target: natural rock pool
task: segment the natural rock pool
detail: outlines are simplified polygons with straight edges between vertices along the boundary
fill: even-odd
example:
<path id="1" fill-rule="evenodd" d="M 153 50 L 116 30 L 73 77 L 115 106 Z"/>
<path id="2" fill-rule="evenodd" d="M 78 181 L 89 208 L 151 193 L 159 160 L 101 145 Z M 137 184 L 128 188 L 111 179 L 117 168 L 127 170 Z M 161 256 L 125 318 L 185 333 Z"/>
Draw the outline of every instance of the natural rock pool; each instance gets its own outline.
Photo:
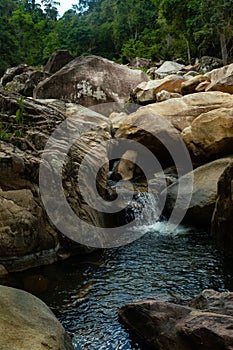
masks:
<path id="1" fill-rule="evenodd" d="M 67 331 L 74 335 L 75 349 L 116 350 L 147 349 L 135 341 L 131 341 L 127 332 L 119 322 L 117 312 L 118 308 L 128 303 L 143 299 L 160 298 L 168 300 L 190 299 L 206 288 L 211 288 L 219 291 L 228 290 L 233 290 L 233 275 L 230 267 L 225 264 L 206 232 L 180 226 L 174 234 L 163 234 L 163 222 L 148 227 L 148 232 L 140 239 L 129 245 L 119 248 L 99 251 L 81 260 L 74 258 L 54 265 L 42 267 L 16 275 L 7 283 L 30 291 L 38 296 L 50 306 Z"/>

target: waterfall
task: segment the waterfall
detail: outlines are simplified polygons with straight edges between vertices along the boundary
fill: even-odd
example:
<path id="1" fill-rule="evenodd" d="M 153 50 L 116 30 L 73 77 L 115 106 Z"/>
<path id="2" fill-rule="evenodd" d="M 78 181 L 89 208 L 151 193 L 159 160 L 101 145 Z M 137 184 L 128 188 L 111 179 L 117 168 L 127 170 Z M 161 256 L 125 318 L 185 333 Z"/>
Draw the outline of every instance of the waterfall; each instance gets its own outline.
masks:
<path id="1" fill-rule="evenodd" d="M 143 192 L 137 191 L 139 192 L 135 195 L 134 195 L 132 200 L 130 201 L 126 210 L 126 222 L 130 221 L 135 220 L 135 226 L 147 226 L 154 225 L 158 220 L 160 215 L 159 204 L 158 198 L 156 194 L 152 192 Z"/>

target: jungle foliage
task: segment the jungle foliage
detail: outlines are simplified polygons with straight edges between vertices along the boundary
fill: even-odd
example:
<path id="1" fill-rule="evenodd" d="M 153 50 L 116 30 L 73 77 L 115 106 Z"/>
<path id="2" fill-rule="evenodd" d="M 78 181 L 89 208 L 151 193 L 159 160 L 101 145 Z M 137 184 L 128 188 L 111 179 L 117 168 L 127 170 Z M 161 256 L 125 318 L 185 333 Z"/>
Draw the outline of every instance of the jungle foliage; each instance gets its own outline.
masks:
<path id="1" fill-rule="evenodd" d="M 212 0 L 81 0 L 74 2 L 72 8 L 59 17 L 58 8 L 59 3 L 52 0 L 41 0 L 43 7 L 34 0 L 1 0 L 0 5 L 0 70 L 24 62 L 30 65 L 37 66 L 45 63 L 49 56 L 57 49 L 67 49 L 75 56 L 93 54 L 98 55 L 121 62 L 126 62 L 137 56 L 155 60 L 180 58 L 187 62 L 197 57 L 208 55 L 223 58 L 225 64 L 233 54 L 233 0 L 224 0 L 220 1 Z"/>

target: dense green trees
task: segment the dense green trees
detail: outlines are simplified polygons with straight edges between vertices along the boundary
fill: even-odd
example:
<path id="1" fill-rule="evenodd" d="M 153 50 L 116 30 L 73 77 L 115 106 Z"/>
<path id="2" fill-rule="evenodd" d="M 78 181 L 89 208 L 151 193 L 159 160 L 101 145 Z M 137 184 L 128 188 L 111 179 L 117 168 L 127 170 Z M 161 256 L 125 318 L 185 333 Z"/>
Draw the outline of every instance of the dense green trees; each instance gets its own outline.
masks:
<path id="1" fill-rule="evenodd" d="M 43 8 L 34 0 L 1 0 L 0 7 L 0 68 L 23 62 L 33 65 L 43 64 L 55 49 L 68 49 L 73 55 L 92 54 L 101 55 L 108 58 L 125 62 L 137 56 L 155 59 L 166 59 L 181 58 L 187 62 L 193 58 L 208 55 L 222 57 L 225 64 L 232 55 L 233 39 L 233 0 L 169 0 L 76 0 L 76 4 L 59 19 L 58 12 L 58 2 L 51 0 L 42 0 Z"/>

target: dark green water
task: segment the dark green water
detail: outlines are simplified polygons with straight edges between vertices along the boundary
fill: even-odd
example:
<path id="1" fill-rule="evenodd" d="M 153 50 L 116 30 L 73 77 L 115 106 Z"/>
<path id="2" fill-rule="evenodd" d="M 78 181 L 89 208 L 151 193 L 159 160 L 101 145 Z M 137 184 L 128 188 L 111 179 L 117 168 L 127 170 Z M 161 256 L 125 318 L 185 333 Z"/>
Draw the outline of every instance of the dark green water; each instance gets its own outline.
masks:
<path id="1" fill-rule="evenodd" d="M 143 299 L 160 298 L 164 300 L 184 299 L 188 300 L 206 288 L 211 288 L 220 291 L 233 289 L 233 277 L 231 269 L 226 267 L 219 254 L 211 243 L 207 233 L 181 227 L 173 234 L 163 235 L 163 224 L 157 222 L 142 238 L 131 244 L 120 248 L 100 251 L 87 257 L 84 261 L 78 261 L 78 258 L 18 274 L 12 277 L 10 284 L 33 292 L 49 305 L 67 330 L 73 335 L 76 349 L 117 350 L 142 349 L 136 342 L 132 342 L 127 332 L 119 323 L 117 313 L 118 308 L 128 303 Z"/>

